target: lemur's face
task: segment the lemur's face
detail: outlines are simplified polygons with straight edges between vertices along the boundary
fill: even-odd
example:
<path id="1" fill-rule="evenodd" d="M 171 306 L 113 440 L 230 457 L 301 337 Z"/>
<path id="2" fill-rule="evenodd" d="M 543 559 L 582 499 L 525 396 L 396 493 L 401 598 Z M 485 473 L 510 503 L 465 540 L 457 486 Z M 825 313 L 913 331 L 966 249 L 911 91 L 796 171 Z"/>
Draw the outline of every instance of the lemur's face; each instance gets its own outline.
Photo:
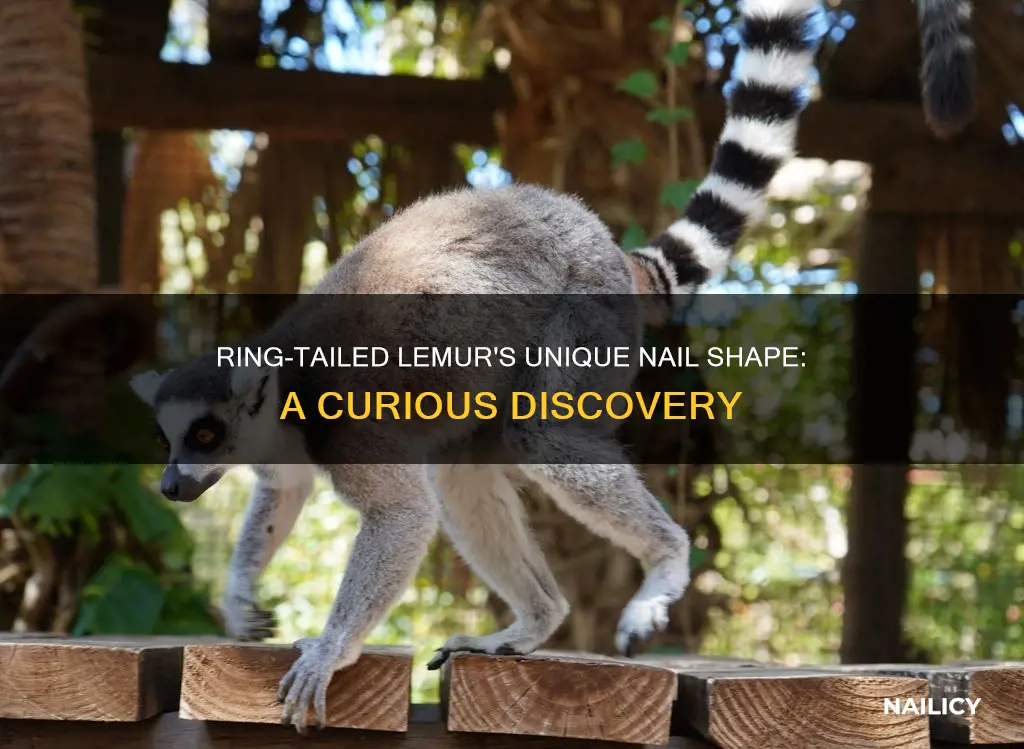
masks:
<path id="1" fill-rule="evenodd" d="M 270 378 L 265 372 L 223 372 L 224 382 L 218 384 L 216 375 L 208 381 L 196 381 L 195 373 L 173 370 L 163 375 L 150 371 L 132 378 L 132 386 L 138 396 L 152 407 L 156 422 L 156 438 L 168 456 L 161 483 L 161 491 L 170 501 L 193 502 L 218 482 L 232 465 L 253 462 L 244 455 L 252 452 L 252 443 L 261 428 L 256 422 L 263 412 Z"/>

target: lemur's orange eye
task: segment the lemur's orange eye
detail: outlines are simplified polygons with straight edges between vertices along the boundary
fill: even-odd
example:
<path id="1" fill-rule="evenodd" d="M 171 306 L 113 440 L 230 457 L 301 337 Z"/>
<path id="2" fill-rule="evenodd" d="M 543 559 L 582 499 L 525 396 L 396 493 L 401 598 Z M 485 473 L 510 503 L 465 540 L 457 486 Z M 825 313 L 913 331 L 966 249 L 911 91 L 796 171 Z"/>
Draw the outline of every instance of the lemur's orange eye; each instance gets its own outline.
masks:
<path id="1" fill-rule="evenodd" d="M 158 434 L 156 438 L 159 445 L 165 451 L 169 450 L 170 445 L 168 441 L 162 434 Z"/>
<path id="2" fill-rule="evenodd" d="M 205 445 L 209 444 L 214 440 L 215 436 L 211 430 L 207 429 L 200 429 L 195 434 L 195 438 L 198 443 Z"/>

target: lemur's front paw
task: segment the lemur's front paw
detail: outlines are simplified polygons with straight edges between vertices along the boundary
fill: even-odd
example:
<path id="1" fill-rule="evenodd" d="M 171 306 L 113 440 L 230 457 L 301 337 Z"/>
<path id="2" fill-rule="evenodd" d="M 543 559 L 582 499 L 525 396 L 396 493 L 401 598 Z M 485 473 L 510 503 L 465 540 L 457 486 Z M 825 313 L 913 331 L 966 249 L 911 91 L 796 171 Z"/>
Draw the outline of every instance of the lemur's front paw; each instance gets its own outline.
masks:
<path id="1" fill-rule="evenodd" d="M 339 654 L 336 647 L 326 644 L 320 638 L 303 638 L 294 644 L 302 653 L 279 683 L 277 699 L 284 705 L 281 724 L 295 726 L 299 733 L 304 734 L 308 731 L 308 720 L 310 708 L 314 710 L 317 728 L 322 728 L 326 723 L 327 713 L 326 692 L 334 673 L 352 664 L 358 659 L 359 653 L 357 649 Z"/>
<path id="2" fill-rule="evenodd" d="M 239 595 L 228 595 L 220 607 L 225 623 L 225 627 L 229 635 L 237 639 L 248 641 L 260 641 L 273 636 L 277 625 L 272 612 L 259 608 L 251 598 Z"/>
<path id="3" fill-rule="evenodd" d="M 657 631 L 663 631 L 667 626 L 669 618 L 668 613 L 669 601 L 659 597 L 636 599 L 629 602 L 622 614 L 616 633 L 616 646 L 620 653 L 632 658 L 635 643 L 646 641 Z"/>
<path id="4" fill-rule="evenodd" d="M 461 634 L 451 637 L 442 647 L 438 649 L 427 665 L 427 670 L 437 670 L 447 661 L 451 654 L 460 652 L 499 655 L 526 655 L 537 649 L 541 643 L 540 639 L 505 630 L 485 636 L 472 636 Z"/>

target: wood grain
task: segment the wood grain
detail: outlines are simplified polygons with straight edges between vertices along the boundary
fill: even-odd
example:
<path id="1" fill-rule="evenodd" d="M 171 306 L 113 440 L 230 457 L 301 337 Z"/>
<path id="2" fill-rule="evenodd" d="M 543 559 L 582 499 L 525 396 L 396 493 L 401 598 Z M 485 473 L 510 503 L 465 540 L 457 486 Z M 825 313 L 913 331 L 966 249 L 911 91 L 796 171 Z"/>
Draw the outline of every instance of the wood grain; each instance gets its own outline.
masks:
<path id="1" fill-rule="evenodd" d="M 298 736 L 292 727 L 237 723 L 206 723 L 181 719 L 177 714 L 168 714 L 144 723 L 122 724 L 81 724 L 47 721 L 0 721 L 0 747 L 7 749 L 66 749 L 70 746 L 101 747 L 105 749 L 311 749 L 318 747 L 355 747 L 359 749 L 592 749 L 596 746 L 606 749 L 630 745 L 574 739 L 486 734 L 451 733 L 445 730 L 438 705 L 413 705 L 409 730 L 405 733 L 329 729 L 311 732 L 308 737 Z M 691 739 L 671 738 L 670 749 L 712 749 L 710 745 Z"/>
<path id="2" fill-rule="evenodd" d="M 614 741 L 635 744 L 664 744 L 668 741 L 673 699 L 676 691 L 675 675 L 670 670 L 625 660 L 596 656 L 539 652 L 528 656 L 499 656 L 460 654 L 452 656 L 442 671 L 442 691 L 449 731 L 514 734 Z"/>
<path id="3" fill-rule="evenodd" d="M 893 676 L 827 672 L 812 669 L 764 668 L 729 668 L 717 670 L 699 667 L 691 670 L 679 669 L 680 694 L 677 706 L 683 722 L 724 749 L 791 749 L 834 749 L 838 747 L 870 747 L 898 749 L 927 749 L 930 740 L 927 716 L 884 714 L 885 698 L 920 699 L 928 697 L 929 688 L 927 680 Z"/>
<path id="4" fill-rule="evenodd" d="M 283 707 L 277 700 L 278 683 L 299 655 L 291 646 L 237 643 L 189 646 L 185 650 L 179 717 L 191 720 L 280 724 Z M 400 732 L 407 730 L 411 684 L 412 651 L 408 648 L 367 647 L 355 664 L 335 674 L 327 691 L 327 725 L 331 727 Z"/>
<path id="5" fill-rule="evenodd" d="M 89 98 L 96 130 L 120 132 L 126 126 L 173 130 L 248 129 L 283 138 L 340 140 L 357 139 L 374 133 L 386 141 L 428 143 L 466 142 L 485 144 L 496 143 L 495 112 L 511 99 L 511 87 L 499 80 L 452 80 L 404 75 L 384 76 L 261 68 L 253 64 L 217 61 L 201 66 L 163 62 L 159 60 L 93 54 L 88 57 Z"/>
<path id="6" fill-rule="evenodd" d="M 22 635 L 0 637 L 0 718 L 125 722 L 144 720 L 159 713 L 176 710 L 178 705 L 183 649 L 180 639 L 155 642 L 127 638 L 75 639 L 52 636 L 39 637 Z"/>
<path id="7" fill-rule="evenodd" d="M 958 743 L 975 744 L 1007 744 L 1024 743 L 1024 662 L 963 662 L 946 665 L 886 664 L 849 665 L 840 668 L 846 672 L 873 673 L 926 679 L 930 686 L 930 696 L 935 709 L 940 711 L 942 701 L 956 698 L 978 700 L 976 713 L 971 715 L 969 709 L 963 716 L 950 713 L 930 716 L 932 736 L 937 739 Z"/>

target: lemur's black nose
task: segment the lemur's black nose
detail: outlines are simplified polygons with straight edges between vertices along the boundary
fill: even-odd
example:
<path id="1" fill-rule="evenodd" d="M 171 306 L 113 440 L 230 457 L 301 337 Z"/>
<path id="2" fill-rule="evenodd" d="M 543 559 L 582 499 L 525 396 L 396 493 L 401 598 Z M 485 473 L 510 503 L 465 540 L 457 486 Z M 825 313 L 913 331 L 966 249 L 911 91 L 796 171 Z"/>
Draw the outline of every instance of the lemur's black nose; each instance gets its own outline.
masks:
<path id="1" fill-rule="evenodd" d="M 176 477 L 169 477 L 165 474 L 162 479 L 160 489 L 162 494 L 167 498 L 173 500 L 177 498 L 179 494 L 179 484 Z"/>
<path id="2" fill-rule="evenodd" d="M 161 493 L 167 498 L 171 500 L 177 500 L 180 495 L 180 481 L 181 475 L 176 462 L 172 462 L 166 466 L 162 476 L 160 488 Z"/>

